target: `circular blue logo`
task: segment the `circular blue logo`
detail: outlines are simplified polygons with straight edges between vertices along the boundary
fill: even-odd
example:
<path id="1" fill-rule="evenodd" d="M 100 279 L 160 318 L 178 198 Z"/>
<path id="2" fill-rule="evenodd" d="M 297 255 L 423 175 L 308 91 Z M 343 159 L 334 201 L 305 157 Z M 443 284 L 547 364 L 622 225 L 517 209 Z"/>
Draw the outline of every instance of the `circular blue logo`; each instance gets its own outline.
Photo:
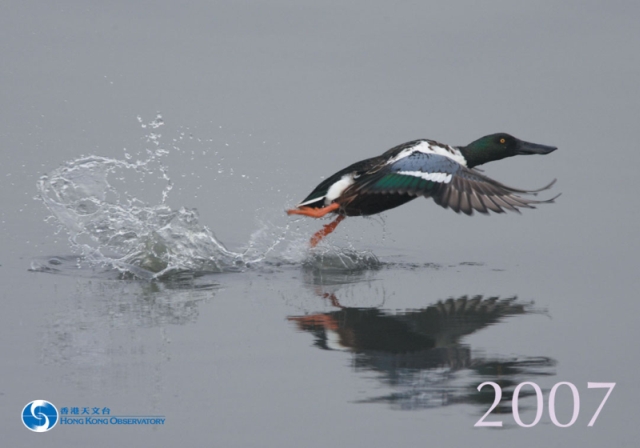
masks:
<path id="1" fill-rule="evenodd" d="M 58 420 L 58 411 L 52 403 L 44 400 L 34 400 L 25 406 L 22 412 L 22 423 L 30 430 L 36 432 L 44 432 L 48 431 L 54 427 Z"/>

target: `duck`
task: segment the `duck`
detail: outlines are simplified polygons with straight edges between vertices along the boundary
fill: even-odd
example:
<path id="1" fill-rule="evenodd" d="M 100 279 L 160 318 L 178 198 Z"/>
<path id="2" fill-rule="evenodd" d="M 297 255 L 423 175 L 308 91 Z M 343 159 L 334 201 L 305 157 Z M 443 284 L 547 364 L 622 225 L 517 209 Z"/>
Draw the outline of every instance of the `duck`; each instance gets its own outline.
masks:
<path id="1" fill-rule="evenodd" d="M 323 238 L 332 233 L 341 221 L 350 216 L 368 216 L 392 209 L 420 197 L 431 198 L 439 206 L 470 216 L 476 211 L 482 214 L 512 212 L 520 213 L 519 209 L 532 208 L 539 204 L 552 203 L 560 195 L 544 200 L 534 200 L 520 195 L 534 195 L 552 187 L 556 180 L 539 189 L 527 190 L 509 187 L 485 175 L 475 167 L 491 162 L 518 155 L 548 154 L 555 151 L 557 147 L 527 142 L 506 133 L 497 133 L 484 136 L 465 146 L 453 146 L 426 139 L 415 140 L 395 146 L 378 156 L 356 162 L 325 179 L 305 198 L 293 208 L 285 211 L 289 215 L 300 215 L 315 218 L 322 218 L 329 214 L 337 215 L 336 219 L 314 234 L 309 243 L 314 248 Z"/>

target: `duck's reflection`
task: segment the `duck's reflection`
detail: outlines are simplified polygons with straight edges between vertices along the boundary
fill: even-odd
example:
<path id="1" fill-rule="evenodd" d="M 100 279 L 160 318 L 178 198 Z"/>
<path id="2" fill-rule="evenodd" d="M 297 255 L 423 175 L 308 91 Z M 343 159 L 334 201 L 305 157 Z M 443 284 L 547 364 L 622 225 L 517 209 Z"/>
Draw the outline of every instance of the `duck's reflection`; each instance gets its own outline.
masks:
<path id="1" fill-rule="evenodd" d="M 354 370 L 375 372 L 378 379 L 391 388 L 391 392 L 383 395 L 366 398 L 361 402 L 385 402 L 399 408 L 410 409 L 439 406 L 457 403 L 491 403 L 494 397 L 491 388 L 478 392 L 475 387 L 483 381 L 495 381 L 503 388 L 503 399 L 497 412 L 509 410 L 512 389 L 520 382 L 533 380 L 535 376 L 553 374 L 554 360 L 544 357 L 526 357 L 484 356 L 462 342 L 464 337 L 505 320 L 508 316 L 520 316 L 537 312 L 531 304 L 521 302 L 515 297 L 504 298 L 476 296 L 465 296 L 438 301 L 423 308 L 400 311 L 361 307 L 346 307 L 341 305 L 336 291 L 324 292 L 315 274 L 312 283 L 315 292 L 336 307 L 336 311 L 288 317 L 301 331 L 312 333 L 315 338 L 314 345 L 322 349 L 347 351 L 353 354 Z M 336 282 L 331 278 L 329 288 L 335 290 Z"/>

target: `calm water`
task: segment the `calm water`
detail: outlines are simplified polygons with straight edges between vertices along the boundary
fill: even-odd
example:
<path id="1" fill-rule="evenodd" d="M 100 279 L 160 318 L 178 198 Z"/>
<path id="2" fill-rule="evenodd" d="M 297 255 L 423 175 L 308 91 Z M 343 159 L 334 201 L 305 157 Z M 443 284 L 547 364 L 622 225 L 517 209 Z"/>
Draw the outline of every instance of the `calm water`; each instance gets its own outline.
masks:
<path id="1" fill-rule="evenodd" d="M 9 5 L 0 17 L 1 94 L 0 127 L 0 278 L 2 282 L 0 428 L 7 446 L 139 445 L 246 446 L 388 446 L 402 441 L 410 446 L 635 446 L 640 435 L 635 419 L 640 401 L 638 340 L 638 275 L 637 124 L 640 114 L 638 5 L 626 2 L 513 5 L 509 2 L 406 5 L 334 2 L 308 6 L 279 1 L 267 3 L 173 5 L 169 3 Z M 556 203 L 514 215 L 464 217 L 420 199 L 376 218 L 348 218 L 318 251 L 309 251 L 305 243 L 323 222 L 287 217 L 283 211 L 304 197 L 325 175 L 412 138 L 430 138 L 457 145 L 503 130 L 523 139 L 560 147 L 549 156 L 512 158 L 485 167 L 485 174 L 514 187 L 534 188 L 558 178 L 550 194 L 562 192 Z M 62 410 L 125 416 L 165 416 L 165 425 L 59 425 L 45 434 L 33 434 L 20 423 L 21 408 L 34 399 L 48 400 Z M 549 398 L 555 383 L 572 382 L 580 395 L 579 417 L 570 428 L 558 428 L 549 415 Z M 519 417 L 527 425 L 537 417 L 534 387 L 517 388 L 523 381 L 538 384 L 545 400 L 541 420 L 532 428 L 519 427 L 512 413 L 513 394 L 519 389 Z M 493 403 L 492 388 L 476 389 L 487 380 L 500 385 L 503 399 L 486 421 L 503 421 L 503 428 L 474 428 Z M 556 420 L 564 424 L 572 419 L 572 393 L 565 384 L 555 393 Z M 593 427 L 587 426 L 607 391 L 587 388 L 588 381 L 617 383 Z"/>

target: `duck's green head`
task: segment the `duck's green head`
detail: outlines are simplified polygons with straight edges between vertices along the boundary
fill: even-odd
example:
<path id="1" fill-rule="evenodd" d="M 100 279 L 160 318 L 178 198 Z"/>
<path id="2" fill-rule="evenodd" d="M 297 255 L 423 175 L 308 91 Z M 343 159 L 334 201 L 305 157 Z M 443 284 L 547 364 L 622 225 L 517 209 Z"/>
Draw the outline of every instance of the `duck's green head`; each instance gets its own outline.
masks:
<path id="1" fill-rule="evenodd" d="M 498 133 L 485 136 L 475 141 L 464 147 L 459 148 L 466 160 L 468 167 L 472 167 L 493 161 L 517 155 L 543 154 L 547 154 L 557 149 L 556 147 L 537 144 L 520 140 L 506 133 Z"/>

